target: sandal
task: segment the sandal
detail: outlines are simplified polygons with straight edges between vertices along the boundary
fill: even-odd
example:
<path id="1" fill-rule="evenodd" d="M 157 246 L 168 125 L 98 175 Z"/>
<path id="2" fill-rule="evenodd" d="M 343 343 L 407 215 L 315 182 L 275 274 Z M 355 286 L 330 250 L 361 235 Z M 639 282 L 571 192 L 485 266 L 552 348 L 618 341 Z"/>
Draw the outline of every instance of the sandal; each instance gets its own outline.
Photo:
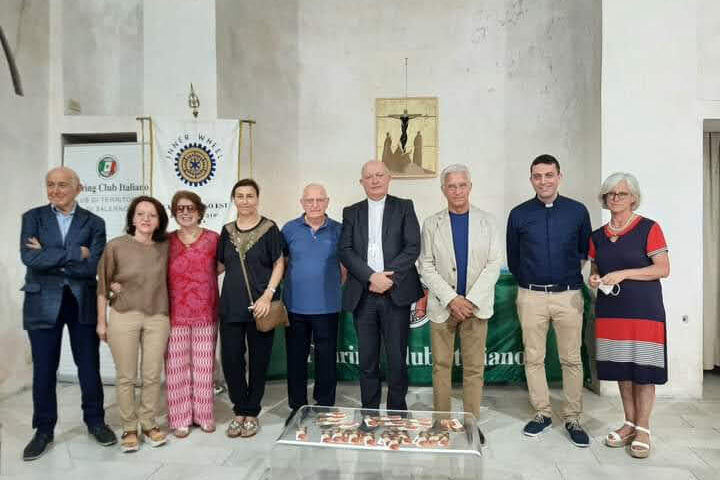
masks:
<path id="1" fill-rule="evenodd" d="M 621 436 L 618 432 L 620 431 L 613 431 L 609 432 L 605 439 L 606 446 L 614 448 L 623 447 L 631 443 L 635 436 L 635 431 L 634 431 L 636 427 L 634 423 L 627 420 L 626 419 L 623 426 L 627 426 L 632 427 L 633 431 L 625 436 Z M 622 426 L 621 428 L 618 430 L 622 430 Z"/>
<path id="2" fill-rule="evenodd" d="M 144 441 L 152 447 L 158 447 L 163 445 L 167 443 L 167 438 L 166 434 L 161 431 L 156 425 L 150 429 L 142 431 L 144 436 Z"/>
<path id="3" fill-rule="evenodd" d="M 237 417 L 231 421 L 226 430 L 226 435 L 231 438 L 235 438 L 241 435 L 243 431 L 243 426 L 245 421 L 245 417 L 240 417 L 240 419 Z"/>
<path id="4" fill-rule="evenodd" d="M 190 433 L 190 428 L 188 427 L 180 427 L 175 429 L 174 429 L 173 433 L 176 438 L 183 438 L 187 437 Z"/>
<path id="5" fill-rule="evenodd" d="M 648 458 L 650 451 L 650 444 L 648 443 L 633 440 L 630 446 L 630 453 L 632 457 L 637 458 Z M 647 433 L 648 439 L 650 436 L 650 430 L 636 425 L 635 429 L 640 432 Z"/>
<path id="6" fill-rule="evenodd" d="M 139 439 L 136 431 L 124 431 L 121 436 L 121 442 L 120 446 L 123 453 L 128 453 L 135 452 L 139 450 Z"/>
<path id="7" fill-rule="evenodd" d="M 242 425 L 242 431 L 241 436 L 245 438 L 252 437 L 258 432 L 259 428 L 259 422 L 257 418 L 249 417 L 245 419 Z"/>
<path id="8" fill-rule="evenodd" d="M 207 433 L 211 433 L 215 431 L 216 430 L 216 426 L 213 424 L 209 424 L 205 425 L 200 425 L 200 428 L 203 432 Z"/>

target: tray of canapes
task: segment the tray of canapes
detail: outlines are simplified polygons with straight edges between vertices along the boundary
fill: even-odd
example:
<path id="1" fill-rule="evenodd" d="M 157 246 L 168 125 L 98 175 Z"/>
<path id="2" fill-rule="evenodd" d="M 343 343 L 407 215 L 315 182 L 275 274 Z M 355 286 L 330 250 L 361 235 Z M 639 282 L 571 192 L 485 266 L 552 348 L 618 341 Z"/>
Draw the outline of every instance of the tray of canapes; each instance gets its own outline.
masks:
<path id="1" fill-rule="evenodd" d="M 282 444 L 399 451 L 471 451 L 478 454 L 477 437 L 474 416 L 459 412 L 444 412 L 440 414 L 431 412 L 374 410 L 337 407 L 312 407 L 306 406 L 299 410 L 280 436 L 277 442 Z"/>

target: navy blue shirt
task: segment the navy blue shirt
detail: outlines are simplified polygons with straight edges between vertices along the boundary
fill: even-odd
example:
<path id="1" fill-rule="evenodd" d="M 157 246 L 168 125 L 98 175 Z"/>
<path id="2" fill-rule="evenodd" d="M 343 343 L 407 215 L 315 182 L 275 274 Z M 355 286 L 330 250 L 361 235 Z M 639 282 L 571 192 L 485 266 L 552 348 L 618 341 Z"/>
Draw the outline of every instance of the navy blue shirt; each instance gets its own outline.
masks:
<path id="1" fill-rule="evenodd" d="M 453 242 L 457 271 L 457 285 L 456 292 L 460 295 L 466 296 L 468 255 L 468 234 L 469 236 L 468 226 L 469 212 L 462 214 L 456 214 L 449 212 L 450 217 Z"/>
<path id="2" fill-rule="evenodd" d="M 550 206 L 545 204 L 535 197 L 515 207 L 509 214 L 506 239 L 508 267 L 517 280 L 520 286 L 527 288 L 528 284 L 545 285 L 568 285 L 573 288 L 579 288 L 583 282 L 581 272 L 581 261 L 587 258 L 591 228 L 588 212 L 584 204 L 559 195 Z"/>
<path id="3" fill-rule="evenodd" d="M 283 287 L 283 296 L 288 311 L 298 314 L 326 314 L 339 312 L 341 308 L 341 288 L 340 263 L 337 254 L 337 247 L 342 227 L 340 223 L 328 217 L 323 225 L 315 233 L 302 216 L 286 223 L 282 229 L 288 261 L 285 281 Z"/>

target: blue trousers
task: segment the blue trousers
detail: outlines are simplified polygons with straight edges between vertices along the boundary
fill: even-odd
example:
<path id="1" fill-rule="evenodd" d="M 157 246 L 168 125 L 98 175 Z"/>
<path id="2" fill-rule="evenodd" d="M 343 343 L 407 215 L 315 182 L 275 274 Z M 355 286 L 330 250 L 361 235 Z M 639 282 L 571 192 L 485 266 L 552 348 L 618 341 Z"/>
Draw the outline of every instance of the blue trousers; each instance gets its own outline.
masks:
<path id="1" fill-rule="evenodd" d="M 338 328 L 338 313 L 310 315 L 289 312 L 290 326 L 285 329 L 287 369 L 288 397 L 290 409 L 296 409 L 308 404 L 307 393 L 308 367 L 307 362 L 312 338 L 314 345 L 314 363 L 315 381 L 313 391 L 313 397 L 317 405 L 330 406 L 335 405 L 336 382 L 336 352 Z"/>
<path id="2" fill-rule="evenodd" d="M 84 421 L 89 428 L 104 424 L 104 395 L 99 370 L 99 342 L 95 324 L 81 324 L 78 320 L 78 304 L 69 287 L 65 286 L 60 310 L 55 327 L 49 328 L 27 330 L 31 346 L 33 365 L 33 415 L 32 426 L 39 432 L 52 434 L 58 417 L 56 392 L 57 372 L 60 360 L 63 329 L 67 325 L 70 337 L 70 343 L 74 361 L 77 367 L 81 391 L 81 403 Z"/>

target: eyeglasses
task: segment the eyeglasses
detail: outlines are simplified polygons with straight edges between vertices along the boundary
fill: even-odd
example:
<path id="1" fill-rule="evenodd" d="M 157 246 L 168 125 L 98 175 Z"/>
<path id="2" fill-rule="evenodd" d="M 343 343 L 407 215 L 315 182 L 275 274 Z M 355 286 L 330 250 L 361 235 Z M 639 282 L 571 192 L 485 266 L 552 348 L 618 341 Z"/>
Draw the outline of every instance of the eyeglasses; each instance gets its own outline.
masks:
<path id="1" fill-rule="evenodd" d="M 631 194 L 628 192 L 609 192 L 605 194 L 606 199 L 619 200 L 624 200 L 628 198 Z"/>
<path id="2" fill-rule="evenodd" d="M 176 213 L 180 213 L 184 212 L 193 213 L 196 211 L 196 207 L 193 205 L 177 205 L 175 211 L 176 209 Z"/>
<path id="3" fill-rule="evenodd" d="M 329 199 L 327 198 L 303 198 L 302 201 L 303 204 L 308 205 L 318 204 L 319 205 L 324 203 Z"/>

